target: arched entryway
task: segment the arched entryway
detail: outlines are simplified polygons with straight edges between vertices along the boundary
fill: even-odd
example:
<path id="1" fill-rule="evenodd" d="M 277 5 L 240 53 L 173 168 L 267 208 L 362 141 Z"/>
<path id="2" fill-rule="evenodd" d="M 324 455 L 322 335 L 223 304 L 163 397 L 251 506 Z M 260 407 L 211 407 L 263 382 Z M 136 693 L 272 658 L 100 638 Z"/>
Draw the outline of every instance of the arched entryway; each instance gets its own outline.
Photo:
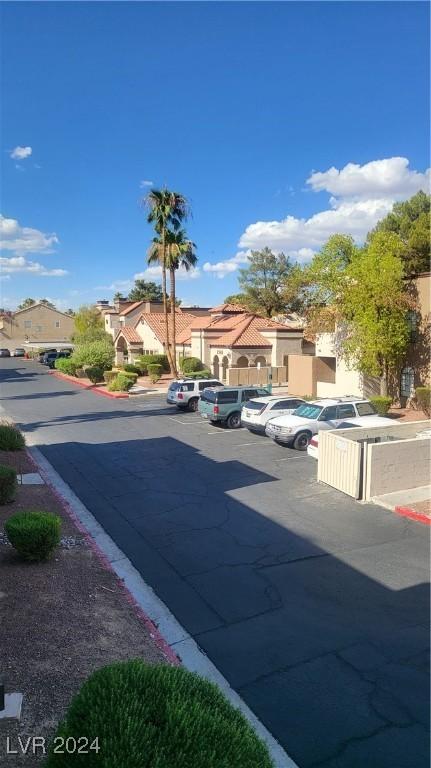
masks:
<path id="1" fill-rule="evenodd" d="M 225 355 L 222 359 L 222 377 L 223 381 L 225 381 L 227 377 L 227 370 L 229 366 L 229 361 L 227 357 Z"/>
<path id="2" fill-rule="evenodd" d="M 267 367 L 267 362 L 265 357 L 261 355 L 255 358 L 255 364 L 257 367 L 259 363 L 261 367 Z"/>
<path id="3" fill-rule="evenodd" d="M 213 359 L 213 371 L 215 378 L 219 378 L 220 363 L 218 355 L 215 355 Z"/>
<path id="4" fill-rule="evenodd" d="M 128 355 L 128 351 L 127 344 L 124 338 L 121 335 L 117 340 L 115 346 L 115 361 L 117 365 L 120 365 L 127 360 Z"/>
<path id="5" fill-rule="evenodd" d="M 249 364 L 248 358 L 245 356 L 240 356 L 237 360 L 236 362 L 236 366 L 234 367 L 243 368 L 247 368 Z"/>

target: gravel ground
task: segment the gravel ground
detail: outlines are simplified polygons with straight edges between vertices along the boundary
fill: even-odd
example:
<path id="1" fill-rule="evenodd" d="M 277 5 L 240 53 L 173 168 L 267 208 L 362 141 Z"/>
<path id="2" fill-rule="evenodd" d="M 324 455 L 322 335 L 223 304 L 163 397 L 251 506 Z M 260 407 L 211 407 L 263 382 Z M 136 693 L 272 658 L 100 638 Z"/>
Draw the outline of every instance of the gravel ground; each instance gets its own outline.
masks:
<path id="1" fill-rule="evenodd" d="M 0 533 L 4 534 L 3 523 L 11 514 L 23 508 L 43 509 L 55 512 L 62 517 L 62 545 L 48 562 L 40 564 L 27 564 L 20 561 L 4 536 L 0 538 L 0 670 L 8 692 L 19 691 L 24 694 L 22 719 L 19 724 L 0 722 L 0 764 L 12 768 L 16 766 L 40 766 L 44 760 L 42 755 L 7 754 L 6 737 L 10 737 L 10 746 L 16 749 L 18 737 L 39 736 L 50 737 L 82 681 L 96 668 L 116 660 L 140 657 L 151 663 L 164 663 L 166 659 L 114 575 L 105 569 L 81 533 L 70 520 L 57 499 L 47 486 L 19 487 L 16 501 L 0 507 Z M 5 454 L 0 451 L 0 462 L 19 467 L 21 471 L 35 471 L 26 454 Z"/>

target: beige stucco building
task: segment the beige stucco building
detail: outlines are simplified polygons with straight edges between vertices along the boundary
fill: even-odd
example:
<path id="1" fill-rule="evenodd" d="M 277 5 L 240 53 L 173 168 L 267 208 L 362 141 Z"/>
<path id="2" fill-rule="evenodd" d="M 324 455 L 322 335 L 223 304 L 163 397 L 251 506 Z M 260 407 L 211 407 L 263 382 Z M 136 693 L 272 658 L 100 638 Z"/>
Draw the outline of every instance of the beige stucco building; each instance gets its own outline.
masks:
<path id="1" fill-rule="evenodd" d="M 0 347 L 12 350 L 19 347 L 24 348 L 30 345 L 39 344 L 43 346 L 47 344 L 58 346 L 63 342 L 70 343 L 74 328 L 74 322 L 73 317 L 50 307 L 43 303 L 39 302 L 25 309 L 3 314 L 0 318 Z"/>

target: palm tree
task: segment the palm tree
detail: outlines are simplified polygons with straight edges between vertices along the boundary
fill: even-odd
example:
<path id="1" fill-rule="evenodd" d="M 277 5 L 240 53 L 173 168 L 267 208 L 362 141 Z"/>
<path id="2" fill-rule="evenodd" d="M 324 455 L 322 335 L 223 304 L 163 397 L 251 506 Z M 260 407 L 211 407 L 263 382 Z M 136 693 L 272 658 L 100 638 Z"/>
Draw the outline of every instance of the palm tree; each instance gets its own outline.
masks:
<path id="1" fill-rule="evenodd" d="M 198 259 L 195 252 L 196 246 L 187 236 L 185 230 L 180 229 L 175 232 L 168 230 L 166 240 L 167 244 L 166 267 L 169 271 L 170 275 L 170 306 L 172 322 L 172 340 L 175 362 L 176 362 L 176 272 L 181 266 L 187 271 L 195 267 Z"/>
<path id="2" fill-rule="evenodd" d="M 154 238 L 148 254 L 148 262 L 153 264 L 156 260 L 162 268 L 162 283 L 164 312 L 166 332 L 166 349 L 171 372 L 176 376 L 176 361 L 175 348 L 173 356 L 170 347 L 166 282 L 166 257 L 167 253 L 166 242 L 166 235 L 168 228 L 175 232 L 179 230 L 182 222 L 188 216 L 188 204 L 186 198 L 179 193 L 164 188 L 160 190 L 152 189 L 144 200 L 144 204 L 149 210 L 147 221 L 153 224 L 159 238 Z"/>

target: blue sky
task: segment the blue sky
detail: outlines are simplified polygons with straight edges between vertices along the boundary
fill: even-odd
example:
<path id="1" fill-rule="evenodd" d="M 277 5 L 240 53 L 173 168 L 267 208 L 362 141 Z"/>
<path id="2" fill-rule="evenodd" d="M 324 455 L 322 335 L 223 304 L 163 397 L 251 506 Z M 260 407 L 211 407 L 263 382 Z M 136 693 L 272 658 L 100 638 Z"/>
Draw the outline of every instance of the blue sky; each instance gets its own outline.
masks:
<path id="1" fill-rule="evenodd" d="M 193 215 L 186 228 L 198 247 L 199 270 L 178 282 L 178 290 L 185 303 L 215 304 L 237 289 L 238 268 L 246 264 L 248 250 L 266 245 L 290 253 L 293 259 L 307 260 L 333 231 L 351 231 L 358 241 L 394 203 L 425 187 L 429 159 L 428 4 L 424 2 L 144 3 L 5 3 L 1 6 L 3 55 L 1 176 L 3 272 L 1 306 L 12 307 L 25 296 L 50 297 L 62 308 L 111 297 L 115 289 L 126 290 L 136 274 L 159 279 L 146 271 L 146 250 L 153 234 L 137 201 L 151 183 L 179 190 L 190 199 Z"/>

